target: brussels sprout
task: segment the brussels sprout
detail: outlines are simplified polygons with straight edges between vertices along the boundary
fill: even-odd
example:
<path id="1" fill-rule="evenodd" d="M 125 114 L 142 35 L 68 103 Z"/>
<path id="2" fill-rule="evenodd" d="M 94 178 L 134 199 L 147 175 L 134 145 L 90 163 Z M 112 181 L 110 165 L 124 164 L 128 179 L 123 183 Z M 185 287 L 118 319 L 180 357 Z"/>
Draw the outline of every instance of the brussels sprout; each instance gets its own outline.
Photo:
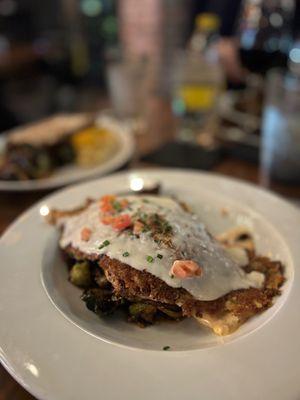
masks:
<path id="1" fill-rule="evenodd" d="M 37 176 L 42 176 L 50 172 L 52 168 L 51 161 L 49 155 L 45 152 L 40 152 L 40 153 L 36 155 L 36 157 L 35 161 L 36 165 L 35 172 Z"/>
<path id="2" fill-rule="evenodd" d="M 157 310 L 155 306 L 150 304 L 144 303 L 134 303 L 129 306 L 129 313 L 132 318 L 133 321 L 144 321 L 148 323 L 153 323 L 155 318 L 155 315 Z"/>
<path id="3" fill-rule="evenodd" d="M 69 277 L 70 281 L 75 285 L 81 287 L 88 287 L 91 283 L 91 278 L 89 264 L 89 263 L 85 261 L 83 262 L 78 262 L 74 264 L 70 272 Z"/>
<path id="4" fill-rule="evenodd" d="M 58 146 L 56 155 L 60 164 L 64 164 L 72 162 L 75 160 L 75 151 L 71 144 L 67 143 L 63 143 L 65 144 L 61 144 Z"/>
<path id="5" fill-rule="evenodd" d="M 123 304 L 122 300 L 116 298 L 111 291 L 103 289 L 96 288 L 86 290 L 82 295 L 81 298 L 86 304 L 87 308 L 95 313 L 100 316 L 103 316 L 111 314 L 120 306 Z"/>

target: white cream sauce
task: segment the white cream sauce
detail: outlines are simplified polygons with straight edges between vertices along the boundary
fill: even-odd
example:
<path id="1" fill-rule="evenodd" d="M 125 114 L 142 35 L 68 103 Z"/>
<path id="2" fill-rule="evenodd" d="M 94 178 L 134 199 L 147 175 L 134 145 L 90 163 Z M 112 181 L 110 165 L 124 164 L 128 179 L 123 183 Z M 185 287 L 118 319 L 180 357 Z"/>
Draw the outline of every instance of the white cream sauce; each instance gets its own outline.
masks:
<path id="1" fill-rule="evenodd" d="M 172 227 L 172 242 L 175 249 L 170 248 L 162 243 L 156 243 L 149 232 L 142 233 L 139 238 L 129 234 L 125 231 L 120 233 L 114 230 L 111 226 L 102 224 L 99 217 L 99 202 L 92 203 L 88 208 L 78 215 L 61 219 L 60 224 L 64 227 L 60 243 L 62 248 L 70 245 L 88 254 L 104 254 L 125 263 L 138 270 L 144 270 L 163 280 L 170 286 L 176 288 L 183 287 L 196 298 L 200 300 L 213 300 L 222 296 L 233 290 L 252 287 L 261 287 L 264 275 L 257 273 L 251 273 L 247 274 L 241 269 L 209 234 L 197 216 L 184 211 L 177 202 L 169 198 L 150 196 L 127 196 L 131 209 L 126 209 L 121 213 L 132 215 L 141 210 L 146 213 L 156 213 L 163 217 Z M 196 261 L 203 270 L 203 274 L 199 277 L 180 279 L 170 276 L 170 270 L 175 259 L 184 259 Z M 86 241 L 81 240 L 81 232 L 82 228 L 89 228 L 92 232 L 90 239 Z M 109 245 L 99 249 L 103 241 L 110 241 Z M 147 261 L 147 256 L 153 257 L 153 262 Z M 122 256 L 126 252 L 130 254 L 126 257 Z M 158 254 L 162 255 L 163 259 L 157 258 Z"/>

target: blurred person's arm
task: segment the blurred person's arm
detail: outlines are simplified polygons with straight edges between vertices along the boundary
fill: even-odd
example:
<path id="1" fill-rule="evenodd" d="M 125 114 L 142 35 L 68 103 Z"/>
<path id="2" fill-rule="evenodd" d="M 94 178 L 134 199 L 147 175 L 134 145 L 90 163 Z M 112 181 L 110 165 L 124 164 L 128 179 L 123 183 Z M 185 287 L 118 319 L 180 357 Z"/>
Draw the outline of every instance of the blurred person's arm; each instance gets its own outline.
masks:
<path id="1" fill-rule="evenodd" d="M 246 75 L 246 71 L 243 67 L 240 59 L 239 50 L 239 41 L 235 36 L 238 20 L 241 14 L 242 0 L 214 0 L 211 2 L 216 2 L 219 6 L 220 14 L 222 22 L 220 32 L 221 38 L 218 44 L 218 48 L 220 59 L 226 74 L 228 80 L 234 84 L 238 84 L 244 82 Z"/>
<path id="2" fill-rule="evenodd" d="M 237 39 L 232 37 L 224 37 L 219 40 L 218 45 L 218 51 L 222 65 L 228 80 L 235 84 L 243 83 L 245 80 L 247 72 L 243 66 L 239 54 L 239 44 Z"/>
<path id="3" fill-rule="evenodd" d="M 241 8 L 242 0 L 206 0 L 205 2 L 202 0 L 196 0 L 196 14 L 205 11 L 215 13 L 220 17 L 221 23 L 220 32 L 221 38 L 218 44 L 218 48 L 220 59 L 226 74 L 228 80 L 234 84 L 244 83 L 246 72 L 241 63 L 239 55 L 239 46 L 238 39 L 234 37 L 238 23 L 238 19 L 241 14 Z"/>

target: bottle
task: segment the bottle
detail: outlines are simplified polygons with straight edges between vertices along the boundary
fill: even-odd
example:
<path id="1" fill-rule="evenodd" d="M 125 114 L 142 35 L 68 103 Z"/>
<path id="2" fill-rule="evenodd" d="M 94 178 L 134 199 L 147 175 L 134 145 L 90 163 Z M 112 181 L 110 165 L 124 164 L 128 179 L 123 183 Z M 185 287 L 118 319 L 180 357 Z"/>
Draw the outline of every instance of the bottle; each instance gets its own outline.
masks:
<path id="1" fill-rule="evenodd" d="M 205 13 L 197 16 L 195 30 L 192 35 L 185 52 L 180 54 L 175 66 L 173 89 L 172 108 L 179 121 L 178 138 L 185 141 L 197 141 L 197 138 L 204 132 L 211 131 L 216 122 L 215 113 L 217 100 L 225 84 L 225 80 L 222 68 L 219 62 L 216 44 L 220 22 L 217 15 Z"/>

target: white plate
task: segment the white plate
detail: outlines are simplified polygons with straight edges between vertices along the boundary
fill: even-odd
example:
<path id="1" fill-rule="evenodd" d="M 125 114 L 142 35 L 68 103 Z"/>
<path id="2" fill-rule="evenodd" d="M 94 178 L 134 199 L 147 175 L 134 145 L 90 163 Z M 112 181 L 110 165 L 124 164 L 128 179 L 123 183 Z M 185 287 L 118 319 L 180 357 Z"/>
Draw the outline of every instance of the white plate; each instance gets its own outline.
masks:
<path id="1" fill-rule="evenodd" d="M 299 261 L 300 257 L 299 238 L 300 214 L 298 209 L 278 197 L 247 184 L 211 174 L 162 169 L 118 174 L 62 190 L 44 199 L 21 216 L 2 237 L 0 244 L 0 356 L 5 367 L 24 387 L 40 399 L 77 400 L 101 398 L 109 400 L 122 398 L 126 400 L 181 399 L 273 399 L 300 399 L 300 343 L 299 339 L 300 323 L 299 313 L 300 295 Z M 236 334 L 221 339 L 191 321 L 159 325 L 142 329 L 116 318 L 102 320 L 86 309 L 78 297 L 80 293 L 67 282 L 65 268 L 58 255 L 56 230 L 43 222 L 40 211 L 45 212 L 46 207 L 72 207 L 88 197 L 128 190 L 131 179 L 138 177 L 145 179 L 159 179 L 165 192 L 177 194 L 180 198 L 189 201 L 214 233 L 236 224 L 246 224 L 253 227 L 258 250 L 265 254 L 270 252 L 285 263 L 287 278 L 282 294 L 271 309 L 246 323 Z M 229 209 L 229 217 L 220 215 L 223 206 Z M 162 351 L 162 346 L 171 346 L 170 351 Z"/>
<path id="2" fill-rule="evenodd" d="M 132 133 L 126 124 L 124 124 L 105 116 L 101 116 L 97 119 L 97 123 L 102 126 L 107 126 L 115 136 L 119 145 L 115 153 L 108 159 L 102 163 L 96 166 L 85 168 L 72 164 L 56 169 L 50 177 L 44 179 L 23 181 L 10 181 L 0 180 L 0 191 L 28 191 L 52 189 L 60 187 L 80 181 L 98 177 L 117 170 L 127 163 L 132 157 L 134 150 L 134 141 Z M 0 154 L 3 153 L 5 144 L 5 135 L 1 135 L 0 140 Z"/>

